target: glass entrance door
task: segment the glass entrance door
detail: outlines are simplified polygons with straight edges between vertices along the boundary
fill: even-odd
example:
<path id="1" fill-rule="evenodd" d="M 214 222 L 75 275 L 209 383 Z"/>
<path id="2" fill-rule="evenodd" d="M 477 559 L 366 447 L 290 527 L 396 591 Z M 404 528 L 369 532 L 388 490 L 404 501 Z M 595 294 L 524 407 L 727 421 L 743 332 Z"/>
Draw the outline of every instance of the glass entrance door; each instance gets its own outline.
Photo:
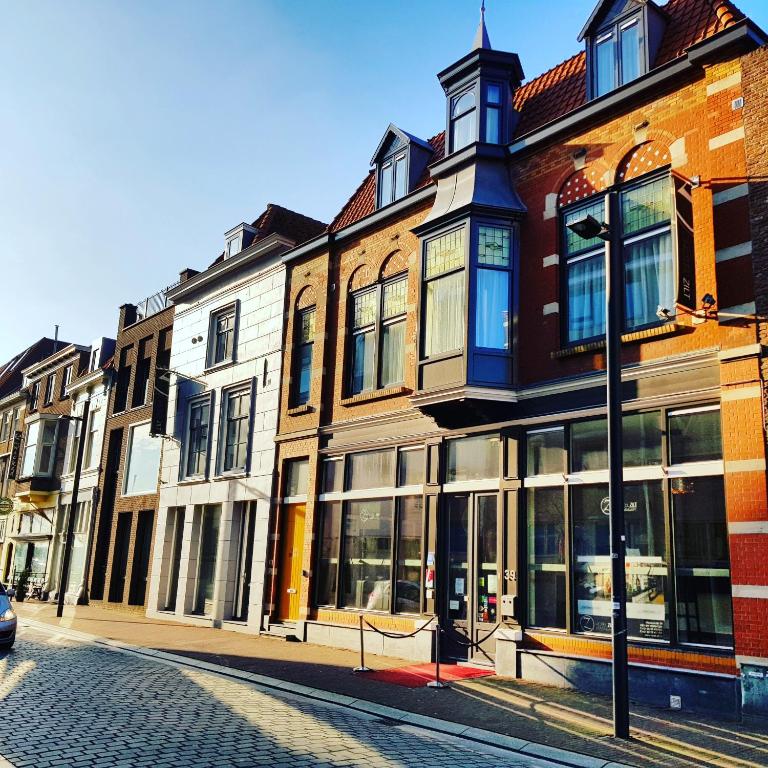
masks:
<path id="1" fill-rule="evenodd" d="M 442 641 L 442 655 L 448 658 L 492 661 L 494 642 L 490 638 L 487 644 L 476 649 L 468 647 L 471 643 L 476 643 L 492 630 L 498 620 L 500 596 L 499 585 L 500 578 L 499 535 L 500 521 L 498 498 L 497 493 L 449 495 L 446 500 L 445 521 L 446 561 L 444 594 L 445 603 L 441 613 L 441 626 L 445 630 Z"/>

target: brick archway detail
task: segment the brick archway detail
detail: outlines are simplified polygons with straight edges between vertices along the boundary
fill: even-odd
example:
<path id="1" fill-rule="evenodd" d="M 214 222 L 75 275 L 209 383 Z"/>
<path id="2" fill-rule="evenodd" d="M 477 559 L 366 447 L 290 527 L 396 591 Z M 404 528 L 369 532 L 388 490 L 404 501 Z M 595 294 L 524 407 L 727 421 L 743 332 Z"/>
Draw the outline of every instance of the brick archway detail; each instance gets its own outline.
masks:
<path id="1" fill-rule="evenodd" d="M 617 167 L 615 181 L 619 183 L 627 182 L 667 165 L 671 162 L 670 149 L 661 141 L 648 141 L 635 147 L 625 154 Z"/>
<path id="2" fill-rule="evenodd" d="M 316 305 L 316 294 L 314 288 L 311 286 L 305 286 L 300 292 L 296 300 L 296 309 L 299 310 Z"/>
<path id="3" fill-rule="evenodd" d="M 398 249 L 389 254 L 383 262 L 379 274 L 379 279 L 385 279 L 408 270 L 408 257 L 403 251 Z"/>

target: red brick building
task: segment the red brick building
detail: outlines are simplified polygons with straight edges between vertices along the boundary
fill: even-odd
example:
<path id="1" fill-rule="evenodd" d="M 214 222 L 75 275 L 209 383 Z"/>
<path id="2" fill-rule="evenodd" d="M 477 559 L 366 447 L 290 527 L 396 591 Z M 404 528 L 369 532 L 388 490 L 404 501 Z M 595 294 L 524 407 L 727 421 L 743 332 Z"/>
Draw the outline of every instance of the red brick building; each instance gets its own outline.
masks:
<path id="1" fill-rule="evenodd" d="M 278 437 L 279 508 L 274 516 L 268 624 L 315 642 L 354 647 L 359 614 L 381 628 L 410 632 L 437 616 L 444 631 L 443 655 L 496 665 L 498 671 L 558 685 L 605 691 L 610 687 L 610 559 L 608 540 L 604 350 L 606 248 L 623 277 L 623 424 L 631 696 L 662 705 L 681 695 L 684 708 L 724 711 L 768 711 L 768 613 L 765 534 L 768 530 L 761 337 L 755 304 L 765 303 L 765 266 L 757 245 L 765 237 L 764 132 L 765 34 L 723 0 L 671 0 L 664 4 L 616 0 L 599 3 L 579 35 L 582 52 L 526 83 L 518 56 L 492 49 L 482 21 L 472 51 L 437 75 L 446 95 L 446 131 L 425 142 L 390 124 L 372 158 L 372 169 L 324 235 L 288 253 L 284 379 Z M 433 624 L 411 639 L 366 638 L 371 649 L 425 660 L 433 654 Z M 589 215 L 600 231 L 598 238 L 578 235 Z"/>

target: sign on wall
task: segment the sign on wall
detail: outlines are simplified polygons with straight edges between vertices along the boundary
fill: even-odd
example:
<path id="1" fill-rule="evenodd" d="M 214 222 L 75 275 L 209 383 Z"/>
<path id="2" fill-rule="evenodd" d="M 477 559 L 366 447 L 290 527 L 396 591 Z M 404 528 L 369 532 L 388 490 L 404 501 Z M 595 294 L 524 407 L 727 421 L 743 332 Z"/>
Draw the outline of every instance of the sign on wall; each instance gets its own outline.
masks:
<path id="1" fill-rule="evenodd" d="M 14 480 L 17 478 L 17 474 L 22 434 L 21 431 L 16 431 L 14 434 L 10 459 L 8 473 L 8 480 Z"/>

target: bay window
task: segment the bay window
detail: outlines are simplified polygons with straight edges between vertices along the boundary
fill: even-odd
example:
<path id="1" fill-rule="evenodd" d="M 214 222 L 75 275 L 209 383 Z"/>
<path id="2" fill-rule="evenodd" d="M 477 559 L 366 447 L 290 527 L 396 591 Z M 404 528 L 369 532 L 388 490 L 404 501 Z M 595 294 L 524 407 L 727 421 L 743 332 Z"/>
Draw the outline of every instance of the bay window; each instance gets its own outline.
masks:
<path id="1" fill-rule="evenodd" d="M 478 231 L 475 319 L 475 347 L 506 351 L 510 350 L 511 290 L 511 229 L 504 227 L 480 225 Z"/>
<path id="2" fill-rule="evenodd" d="M 465 229 L 461 228 L 427 241 L 425 248 L 424 263 L 425 299 L 424 354 L 427 358 L 461 350 L 464 345 L 465 288 Z"/>
<path id="3" fill-rule="evenodd" d="M 22 465 L 22 477 L 35 476 L 49 476 L 53 473 L 56 455 L 56 445 L 58 433 L 58 419 L 39 419 L 28 426 Z"/>
<path id="4" fill-rule="evenodd" d="M 353 294 L 351 302 L 352 330 L 349 394 L 353 395 L 402 383 L 404 378 L 405 334 L 407 303 L 407 274 Z"/>

